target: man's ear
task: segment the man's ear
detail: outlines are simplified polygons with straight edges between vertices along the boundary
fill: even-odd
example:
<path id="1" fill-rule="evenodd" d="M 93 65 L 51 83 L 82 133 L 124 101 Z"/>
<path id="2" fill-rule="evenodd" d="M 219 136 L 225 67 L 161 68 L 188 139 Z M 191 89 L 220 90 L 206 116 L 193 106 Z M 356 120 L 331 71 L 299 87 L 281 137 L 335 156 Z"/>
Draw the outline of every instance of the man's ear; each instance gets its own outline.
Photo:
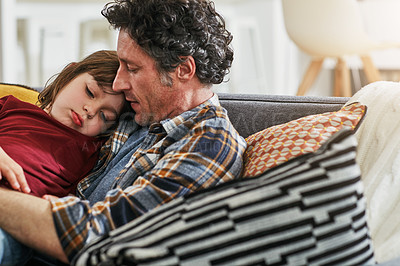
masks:
<path id="1" fill-rule="evenodd" d="M 189 80 L 195 75 L 196 71 L 196 66 L 194 58 L 192 56 L 188 56 L 177 68 L 177 77 L 182 80 Z"/>

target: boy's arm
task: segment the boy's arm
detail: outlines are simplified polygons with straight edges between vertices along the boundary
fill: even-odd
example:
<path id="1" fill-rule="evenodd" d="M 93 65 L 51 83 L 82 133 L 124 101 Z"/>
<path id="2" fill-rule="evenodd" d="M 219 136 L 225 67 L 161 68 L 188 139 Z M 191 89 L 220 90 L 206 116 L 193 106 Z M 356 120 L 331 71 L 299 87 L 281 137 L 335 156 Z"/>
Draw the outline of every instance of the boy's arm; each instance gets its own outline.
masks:
<path id="1" fill-rule="evenodd" d="M 64 262 L 68 262 L 67 258 L 62 248 L 57 235 L 49 202 L 48 201 L 34 196 L 6 189 L 0 188 L 0 214 L 0 227 L 22 243 L 37 250 L 56 258 Z"/>

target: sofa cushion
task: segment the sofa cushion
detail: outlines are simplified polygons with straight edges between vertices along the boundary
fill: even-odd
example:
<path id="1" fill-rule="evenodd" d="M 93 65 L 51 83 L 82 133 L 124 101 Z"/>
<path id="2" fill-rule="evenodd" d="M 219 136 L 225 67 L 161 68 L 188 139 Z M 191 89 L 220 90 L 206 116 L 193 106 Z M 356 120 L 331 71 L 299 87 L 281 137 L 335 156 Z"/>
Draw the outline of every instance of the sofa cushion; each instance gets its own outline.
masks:
<path id="1" fill-rule="evenodd" d="M 376 258 L 378 262 L 383 262 L 400 256 L 400 148 L 400 83 L 396 82 L 381 81 L 369 84 L 358 91 L 348 102 L 360 102 L 368 107 L 368 111 L 366 116 L 360 127 L 355 134 L 359 144 L 357 155 L 357 161 L 361 169 L 368 209 L 367 208 L 369 226 L 374 243 Z"/>
<path id="2" fill-rule="evenodd" d="M 316 150 L 330 137 L 339 130 L 343 128 L 355 129 L 365 114 L 365 106 L 358 103 L 354 103 L 343 107 L 337 112 L 328 112 L 320 114 L 307 116 L 287 123 L 267 128 L 246 138 L 248 146 L 244 156 L 244 177 L 252 177 L 260 174 L 268 169 L 278 165 L 290 159 Z"/>
<path id="3" fill-rule="evenodd" d="M 27 86 L 21 85 L 2 83 L 0 83 L 0 98 L 8 95 L 12 95 L 21 100 L 24 101 L 34 104 L 38 101 L 38 96 L 39 92 Z"/>
<path id="4" fill-rule="evenodd" d="M 137 265 L 219 265 L 308 265 L 312 264 L 349 265 L 374 264 L 374 256 L 365 216 L 365 204 L 359 168 L 355 161 L 356 153 L 356 139 L 347 129 L 337 133 L 317 151 L 296 158 L 271 169 L 258 177 L 237 180 L 184 197 L 173 200 L 94 241 L 80 252 L 73 263 L 77 265 Z"/>
<path id="5" fill-rule="evenodd" d="M 285 123 L 305 116 L 327 112 L 338 111 L 347 102 L 348 98 L 344 97 L 301 96 L 285 95 L 249 94 L 218 93 L 221 105 L 228 111 L 228 115 L 232 123 L 241 136 L 245 138 L 259 131 L 272 126 Z"/>

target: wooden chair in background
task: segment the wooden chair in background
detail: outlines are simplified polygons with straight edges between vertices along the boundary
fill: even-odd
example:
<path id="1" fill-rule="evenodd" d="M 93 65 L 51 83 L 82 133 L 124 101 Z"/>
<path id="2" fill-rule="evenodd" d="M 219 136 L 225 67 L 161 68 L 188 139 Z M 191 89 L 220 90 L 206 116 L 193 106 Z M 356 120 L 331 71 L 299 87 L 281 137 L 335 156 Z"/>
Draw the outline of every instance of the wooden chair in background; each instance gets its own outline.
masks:
<path id="1" fill-rule="evenodd" d="M 361 13 L 358 4 L 356 0 L 282 0 L 284 19 L 286 30 L 291 40 L 303 51 L 311 56 L 312 60 L 298 88 L 297 95 L 305 95 L 314 82 L 319 73 L 326 58 L 332 58 L 336 59 L 334 88 L 333 95 L 338 96 L 351 97 L 352 93 L 350 71 L 346 61 L 346 57 L 355 55 L 360 57 L 365 75 L 369 83 L 381 80 L 379 71 L 375 66 L 370 56 L 370 52 L 376 49 L 383 49 L 396 47 L 400 47 L 400 43 L 380 43 L 373 40 L 369 37 L 364 27 Z"/>

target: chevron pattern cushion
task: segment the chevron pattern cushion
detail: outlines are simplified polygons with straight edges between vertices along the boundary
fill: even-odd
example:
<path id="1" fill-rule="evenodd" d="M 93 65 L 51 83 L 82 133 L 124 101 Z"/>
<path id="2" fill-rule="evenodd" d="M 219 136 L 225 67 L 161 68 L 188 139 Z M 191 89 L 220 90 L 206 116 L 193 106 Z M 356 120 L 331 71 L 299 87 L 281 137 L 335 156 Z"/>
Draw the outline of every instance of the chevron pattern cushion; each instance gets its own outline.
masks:
<path id="1" fill-rule="evenodd" d="M 316 150 L 328 139 L 335 133 L 343 128 L 355 130 L 364 116 L 366 110 L 365 106 L 358 103 L 345 106 L 339 111 L 313 115 L 308 116 L 297 119 L 284 124 L 269 127 L 246 138 L 248 145 L 244 158 L 244 177 L 253 177 L 262 173 L 271 168 L 289 160 L 290 159 Z"/>
<path id="2" fill-rule="evenodd" d="M 365 203 L 359 168 L 355 161 L 356 151 L 356 139 L 347 129 L 337 133 L 316 151 L 296 158 L 271 169 L 257 177 L 238 180 L 172 201 L 93 242 L 76 257 L 73 265 L 319 265 L 353 265 L 374 264 L 374 255 L 366 220 Z"/>

